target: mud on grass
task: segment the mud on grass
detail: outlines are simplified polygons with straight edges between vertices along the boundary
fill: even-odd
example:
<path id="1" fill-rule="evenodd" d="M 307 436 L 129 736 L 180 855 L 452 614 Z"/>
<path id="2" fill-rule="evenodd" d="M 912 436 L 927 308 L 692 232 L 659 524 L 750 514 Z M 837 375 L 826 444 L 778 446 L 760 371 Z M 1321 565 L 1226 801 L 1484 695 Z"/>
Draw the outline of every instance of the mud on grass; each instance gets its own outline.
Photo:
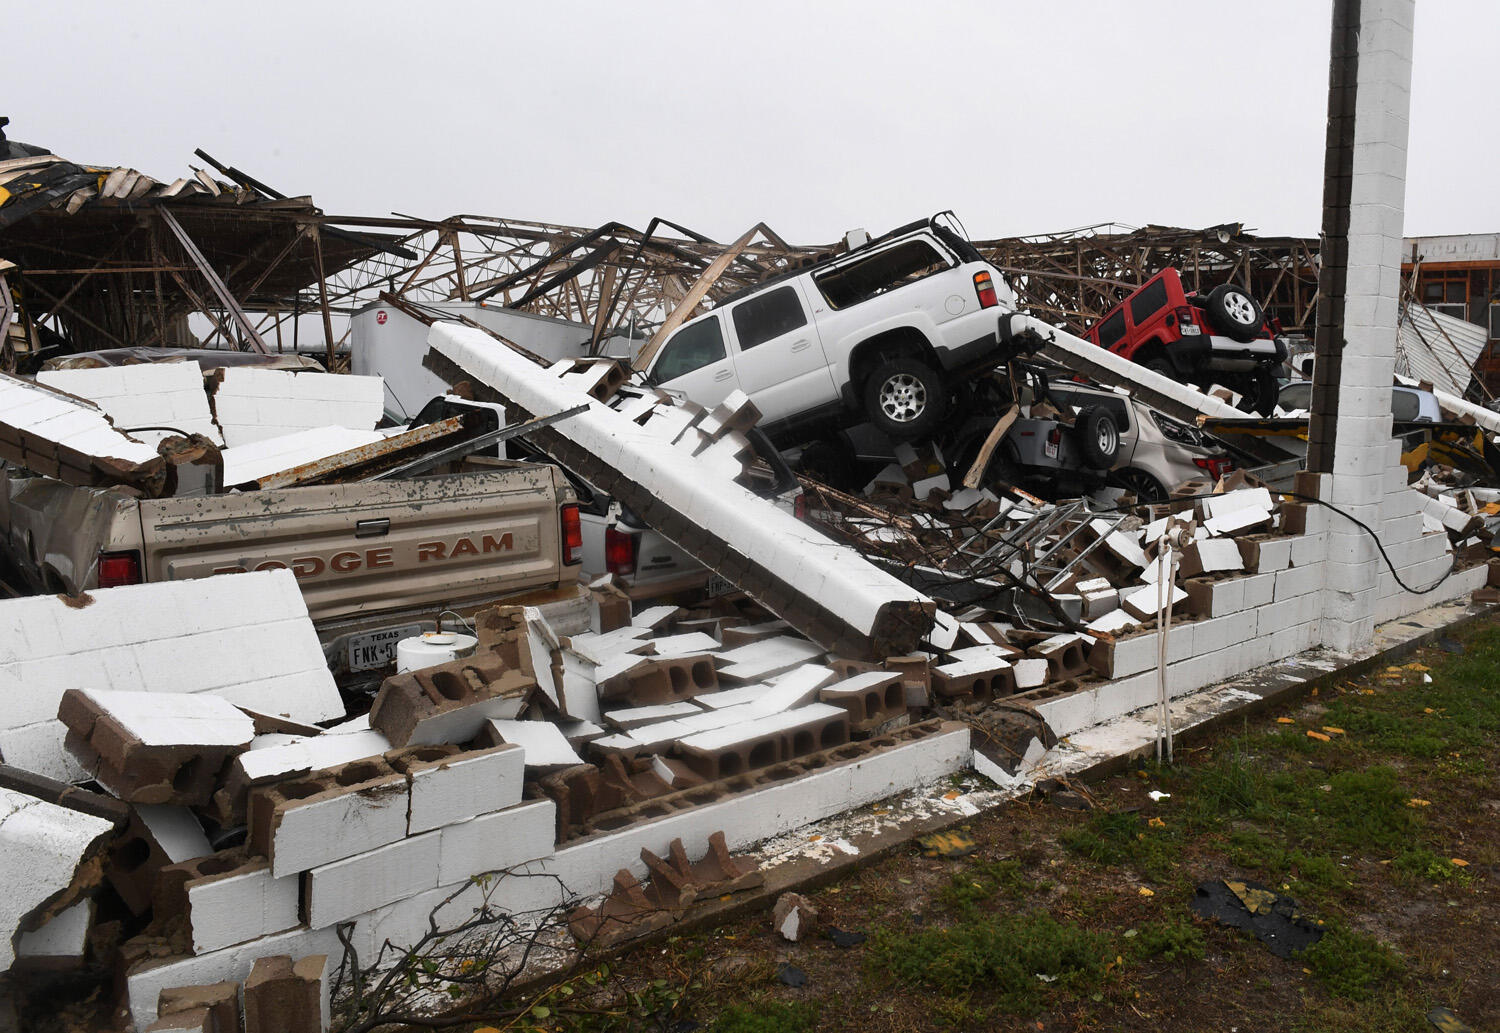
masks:
<path id="1" fill-rule="evenodd" d="M 617 959 L 607 984 L 616 1008 L 608 1019 L 560 1007 L 517 1029 L 714 1031 L 1117 1030 L 1187 1033 L 1215 1030 L 1362 1033 L 1424 1029 L 1428 1009 L 1448 1006 L 1475 1030 L 1500 1029 L 1500 902 L 1495 891 L 1500 841 L 1500 628 L 1493 620 L 1466 631 L 1462 656 L 1431 649 L 1179 751 L 1176 767 L 1146 765 L 1090 787 L 1101 808 L 1084 814 L 1028 799 L 982 815 L 968 826 L 978 850 L 957 861 L 922 857 L 914 845 L 808 895 L 820 911 L 821 925 L 867 933 L 864 944 L 842 949 L 823 936 L 792 945 L 772 935 L 768 913 L 723 928 L 643 946 Z M 1188 908 L 1196 883 L 1215 878 L 1253 879 L 1295 899 L 1325 924 L 1321 942 L 1289 960 L 1278 959 L 1252 937 L 1197 918 Z M 776 979 L 786 963 L 806 973 L 806 985 L 794 990 Z M 1151 789 L 1171 794 L 1153 803 Z"/>

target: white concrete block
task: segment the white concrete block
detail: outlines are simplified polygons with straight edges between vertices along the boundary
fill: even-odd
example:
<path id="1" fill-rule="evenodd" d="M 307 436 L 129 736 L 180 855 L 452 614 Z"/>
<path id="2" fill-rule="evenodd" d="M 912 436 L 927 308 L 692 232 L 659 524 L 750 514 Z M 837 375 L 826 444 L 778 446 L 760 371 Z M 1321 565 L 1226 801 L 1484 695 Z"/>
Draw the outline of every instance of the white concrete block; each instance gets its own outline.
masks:
<path id="1" fill-rule="evenodd" d="M 1275 573 L 1276 580 L 1273 596 L 1274 603 L 1282 603 L 1301 595 L 1315 591 L 1321 587 L 1323 582 L 1323 571 L 1319 565 L 1294 567 Z"/>
<path id="2" fill-rule="evenodd" d="M 446 762 L 438 767 L 413 770 L 410 775 L 410 805 L 408 819 L 408 835 L 415 835 L 468 819 L 476 815 L 513 806 L 520 802 L 524 775 L 524 749 L 519 746 L 507 746 Z"/>
<path id="3" fill-rule="evenodd" d="M 273 876 L 279 878 L 372 850 L 401 839 L 406 835 L 410 789 L 404 781 L 380 787 L 372 792 L 346 792 L 327 799 L 287 808 L 273 831 L 270 855 Z M 328 834 L 336 828 L 338 835 Z"/>
<path id="4" fill-rule="evenodd" d="M 437 886 L 442 832 L 435 831 L 402 839 L 379 848 L 312 869 L 306 876 L 308 923 L 312 928 L 325 928 L 375 908 L 389 904 Z"/>
<path id="5" fill-rule="evenodd" d="M 204 954 L 293 928 L 299 924 L 300 876 L 295 874 L 278 879 L 273 877 L 268 865 L 249 872 L 199 880 L 188 886 L 189 918 L 193 954 Z"/>
<path id="6" fill-rule="evenodd" d="M 94 851 L 99 840 L 113 832 L 111 821 L 78 812 L 8 789 L 0 788 L 0 871 L 6 874 L 6 891 L 0 901 L 0 972 L 10 969 L 15 957 L 12 937 L 22 921 L 44 905 L 56 900 L 71 884 L 79 864 Z"/>
<path id="7" fill-rule="evenodd" d="M 703 708 L 691 700 L 673 703 L 620 709 L 606 712 L 603 717 L 614 727 L 627 731 L 635 727 L 701 713 Z"/>
<path id="8" fill-rule="evenodd" d="M 440 856 L 434 869 L 440 885 L 450 885 L 485 872 L 500 871 L 549 855 L 554 851 L 556 824 L 556 805 L 551 799 L 540 799 L 480 816 L 468 821 L 444 827 L 437 835 L 441 836 Z"/>
<path id="9" fill-rule="evenodd" d="M 85 898 L 70 906 L 35 930 L 20 933 L 16 940 L 15 957 L 42 966 L 83 964 L 87 949 L 87 935 L 93 919 L 94 905 L 93 900 Z"/>
<path id="10" fill-rule="evenodd" d="M 1220 494 L 1208 496 L 1201 501 L 1205 517 L 1210 521 L 1219 517 L 1248 508 L 1268 511 L 1273 508 L 1273 500 L 1268 490 L 1264 488 L 1244 488 Z"/>
<path id="11" fill-rule="evenodd" d="M 269 370 L 251 367 L 229 367 L 223 370 L 213 396 L 213 407 L 227 443 L 231 448 L 298 430 L 331 426 L 371 431 L 384 415 L 384 385 L 380 377 Z"/>
<path id="12" fill-rule="evenodd" d="M 1312 565 L 1320 561 L 1325 547 L 1326 538 L 1325 534 L 1305 534 L 1292 537 L 1290 541 L 1290 560 L 1292 565 L 1296 567 L 1304 567 Z"/>
<path id="13" fill-rule="evenodd" d="M 1014 670 L 1018 690 L 1023 690 L 1038 687 L 1045 683 L 1047 677 L 1048 665 L 1046 660 L 1029 658 L 1015 661 Z"/>
<path id="14" fill-rule="evenodd" d="M 556 725 L 548 721 L 507 720 L 490 719 L 489 726 L 501 742 L 519 745 L 525 752 L 525 765 L 531 767 L 581 764 L 582 760 Z"/>
<path id="15" fill-rule="evenodd" d="M 773 639 L 754 642 L 718 653 L 720 677 L 736 681 L 761 681 L 823 656 L 825 651 L 819 646 L 804 639 L 787 636 L 781 636 Z"/>
<path id="16" fill-rule="evenodd" d="M 210 411 L 202 373 L 197 363 L 190 360 L 185 362 L 149 363 L 91 369 L 41 371 L 36 376 L 37 383 L 88 399 L 105 411 L 119 428 L 169 426 L 188 434 L 200 434 L 222 446 L 222 438 Z"/>

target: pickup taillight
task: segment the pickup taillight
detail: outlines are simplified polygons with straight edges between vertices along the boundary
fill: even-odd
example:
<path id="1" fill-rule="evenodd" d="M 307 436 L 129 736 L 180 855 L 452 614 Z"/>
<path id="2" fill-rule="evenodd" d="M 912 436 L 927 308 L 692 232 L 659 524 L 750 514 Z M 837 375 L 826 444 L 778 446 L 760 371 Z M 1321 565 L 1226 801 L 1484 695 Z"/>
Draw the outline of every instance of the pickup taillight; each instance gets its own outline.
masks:
<path id="1" fill-rule="evenodd" d="M 996 306 L 999 303 L 991 275 L 987 272 L 982 271 L 974 274 L 973 281 L 977 297 L 982 309 Z"/>
<path id="2" fill-rule="evenodd" d="M 613 575 L 622 576 L 633 574 L 635 570 L 640 535 L 620 531 L 611 525 L 605 531 L 605 564 L 607 572 Z"/>
<path id="3" fill-rule="evenodd" d="M 142 583 L 140 556 L 138 552 L 132 551 L 100 552 L 98 560 L 98 587 L 102 589 Z"/>
<path id="4" fill-rule="evenodd" d="M 561 525 L 562 561 L 565 566 L 581 563 L 583 550 L 581 523 L 578 504 L 567 504 L 561 507 Z"/>

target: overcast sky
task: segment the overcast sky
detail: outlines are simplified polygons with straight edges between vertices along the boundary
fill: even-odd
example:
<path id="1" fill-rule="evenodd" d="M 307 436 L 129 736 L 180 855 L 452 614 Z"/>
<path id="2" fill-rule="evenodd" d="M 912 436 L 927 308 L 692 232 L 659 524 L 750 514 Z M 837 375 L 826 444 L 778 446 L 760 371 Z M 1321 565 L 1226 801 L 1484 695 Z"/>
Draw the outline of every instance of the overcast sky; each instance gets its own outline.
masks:
<path id="1" fill-rule="evenodd" d="M 953 207 L 976 238 L 1059 230 L 1101 222 L 1203 226 L 1235 220 L 1266 233 L 1318 233 L 1331 4 L 1317 0 L 1200 0 L 780 3 L 448 2 L 258 2 L 251 4 L 61 2 L 13 5 L 7 13 L 4 102 L 12 138 L 46 146 L 71 160 L 132 166 L 164 180 L 184 174 L 196 146 L 290 194 L 309 193 L 329 213 L 440 216 L 463 212 L 588 226 L 614 218 L 638 226 L 659 215 L 726 241 L 761 219 L 794 243 L 825 243 L 855 225 L 874 231 Z M 1407 234 L 1500 231 L 1500 145 L 1491 108 L 1500 93 L 1500 5 L 1491 0 L 1418 0 L 1406 221 Z"/>

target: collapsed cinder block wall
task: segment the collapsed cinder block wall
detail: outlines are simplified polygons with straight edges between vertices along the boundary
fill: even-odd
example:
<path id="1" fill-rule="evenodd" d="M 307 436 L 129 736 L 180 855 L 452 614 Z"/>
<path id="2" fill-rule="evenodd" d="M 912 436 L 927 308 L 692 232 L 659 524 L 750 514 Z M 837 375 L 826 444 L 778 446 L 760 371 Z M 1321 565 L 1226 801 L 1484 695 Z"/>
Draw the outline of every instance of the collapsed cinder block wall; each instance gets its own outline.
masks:
<path id="1" fill-rule="evenodd" d="M 585 404 L 587 411 L 527 435 L 534 444 L 620 501 L 673 542 L 823 646 L 844 656 L 876 658 L 911 652 L 931 628 L 936 605 L 930 599 L 868 563 L 863 558 L 719 473 L 709 464 L 667 446 L 623 416 L 477 329 L 435 322 L 428 338 L 433 351 L 500 393 L 516 418 L 551 416 Z"/>

